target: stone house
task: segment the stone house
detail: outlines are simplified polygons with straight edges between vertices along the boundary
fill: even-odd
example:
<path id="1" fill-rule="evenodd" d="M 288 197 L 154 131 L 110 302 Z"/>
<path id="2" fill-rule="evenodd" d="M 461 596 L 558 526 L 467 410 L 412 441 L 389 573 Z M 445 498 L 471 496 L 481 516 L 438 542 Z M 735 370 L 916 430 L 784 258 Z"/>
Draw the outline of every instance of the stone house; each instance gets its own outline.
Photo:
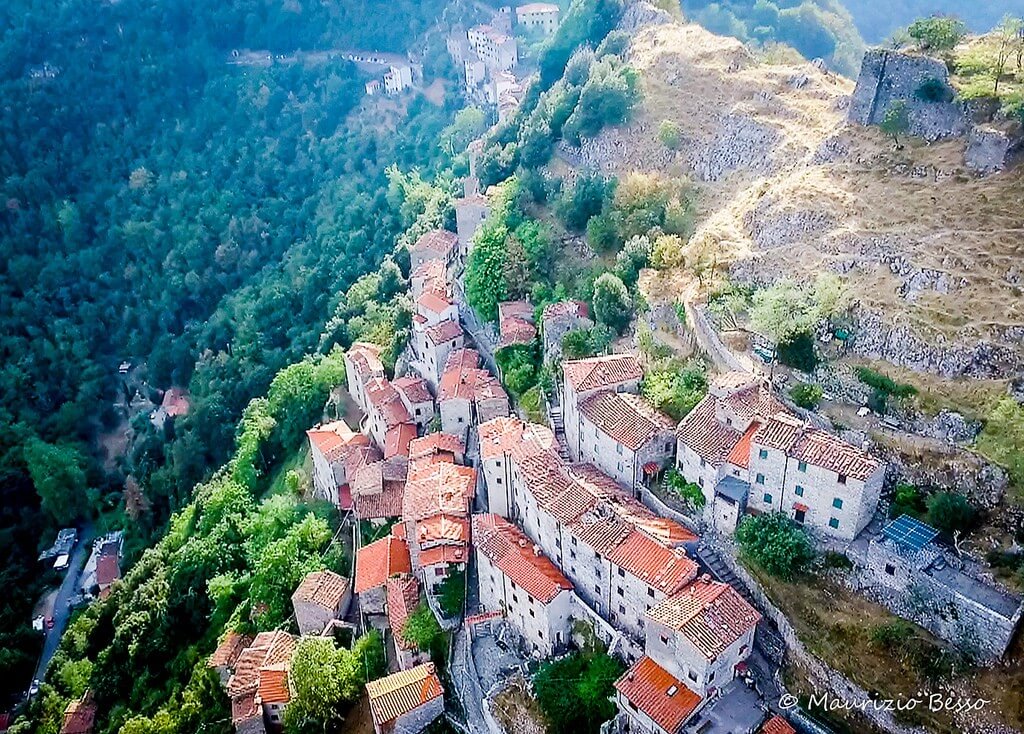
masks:
<path id="1" fill-rule="evenodd" d="M 380 679 L 367 682 L 366 687 L 375 734 L 417 734 L 443 714 L 443 689 L 432 663 L 426 663 L 407 670 L 400 671 Z"/>
<path id="2" fill-rule="evenodd" d="M 562 357 L 562 340 L 568 332 L 578 329 L 591 329 L 595 324 L 589 317 L 589 310 L 587 304 L 582 301 L 561 301 L 546 306 L 542 312 L 541 327 L 543 354 L 543 359 L 545 364 L 555 361 L 560 361 Z"/>
<path id="3" fill-rule="evenodd" d="M 351 490 L 354 513 L 359 520 L 366 520 L 377 527 L 387 521 L 400 517 L 404 487 L 408 470 L 408 457 L 396 456 L 384 461 L 378 454 L 374 460 L 361 465 L 353 474 Z"/>
<path id="4" fill-rule="evenodd" d="M 367 385 L 373 380 L 381 380 L 385 379 L 384 367 L 380 359 L 382 348 L 377 345 L 365 342 L 356 342 L 346 352 L 344 358 L 346 369 L 347 388 L 350 395 L 364 413 L 368 412 L 369 408 L 367 397 Z"/>
<path id="5" fill-rule="evenodd" d="M 253 642 L 253 636 L 243 635 L 233 630 L 229 630 L 221 640 L 208 661 L 208 667 L 215 669 L 220 679 L 221 684 L 225 685 L 233 672 L 237 661 L 243 650 Z"/>
<path id="6" fill-rule="evenodd" d="M 313 465 L 313 484 L 314 496 L 328 501 L 337 506 L 340 506 L 340 489 L 348 483 L 346 466 L 355 448 L 369 446 L 369 440 L 365 435 L 355 432 L 341 419 L 306 431 Z"/>
<path id="7" fill-rule="evenodd" d="M 62 719 L 60 734 L 93 734 L 96 716 L 98 708 L 91 690 L 87 690 L 80 698 L 70 701 L 65 708 Z"/>
<path id="8" fill-rule="evenodd" d="M 617 708 L 627 721 L 627 731 L 638 734 L 681 734 L 684 724 L 694 716 L 705 704 L 704 700 L 650 657 L 643 656 L 615 683 Z"/>
<path id="9" fill-rule="evenodd" d="M 458 199 L 454 202 L 458 243 L 458 261 L 460 266 L 464 267 L 467 261 L 473 245 L 473 238 L 480 227 L 490 213 L 490 205 L 485 195 L 478 193 L 468 193 L 463 197 Z"/>
<path id="10" fill-rule="evenodd" d="M 445 266 L 446 270 L 452 265 L 458 249 L 458 239 L 455 233 L 440 229 L 436 229 L 427 232 L 420 236 L 410 249 L 410 270 L 414 271 L 424 262 L 430 260 L 440 260 Z"/>
<path id="11" fill-rule="evenodd" d="M 434 457 L 440 457 L 440 459 L 449 463 L 465 464 L 466 444 L 457 436 L 441 432 L 427 434 L 413 441 L 410 447 L 410 462 L 417 466 L 426 459 L 426 464 L 434 463 Z"/>
<path id="12" fill-rule="evenodd" d="M 588 395 L 579 402 L 578 409 L 579 425 L 574 431 L 578 441 L 576 448 L 580 461 L 593 464 L 630 491 L 635 491 L 651 478 L 673 463 L 676 447 L 674 422 L 666 415 L 655 409 L 641 396 L 630 393 L 621 393 L 610 390 L 602 390 Z"/>
<path id="13" fill-rule="evenodd" d="M 490 512 L 507 519 L 511 517 L 513 482 L 513 462 L 542 453 L 557 457 L 558 449 L 555 437 L 548 427 L 537 424 L 525 423 L 515 416 L 506 416 L 492 419 L 479 425 L 478 432 L 480 463 L 487 495 L 487 507 Z"/>
<path id="14" fill-rule="evenodd" d="M 866 594 L 886 605 L 892 611 L 921 625 L 936 635 L 979 657 L 993 659 L 1003 658 L 1013 640 L 1024 610 L 1023 600 L 984 578 L 975 564 L 943 550 L 938 541 L 938 531 L 906 514 L 886 524 L 880 535 L 870 540 L 864 558 L 853 557 L 857 569 L 856 582 Z"/>
<path id="15" fill-rule="evenodd" d="M 509 415 L 509 399 L 499 381 L 487 370 L 479 368 L 479 353 L 470 349 L 457 349 L 450 354 L 438 388 L 438 401 L 442 431 L 458 436 L 465 437 L 470 426 L 498 417 Z"/>
<path id="16" fill-rule="evenodd" d="M 526 300 L 503 302 L 498 304 L 499 324 L 499 340 L 496 349 L 501 349 L 513 346 L 527 346 L 533 343 L 537 335 L 537 331 L 534 321 L 533 307 Z"/>
<path id="17" fill-rule="evenodd" d="M 581 400 L 594 393 L 604 390 L 611 390 L 617 392 L 637 392 L 644 372 L 634 354 L 615 354 L 586 359 L 563 362 L 563 377 L 561 395 L 561 400 L 567 447 L 570 455 L 575 462 L 580 460 L 580 442 L 579 429 L 580 425 L 579 406 Z"/>
<path id="18" fill-rule="evenodd" d="M 417 361 L 413 366 L 429 383 L 433 390 L 437 390 L 444 367 L 450 354 L 454 351 L 465 347 L 465 334 L 456 316 L 431 325 L 417 315 L 413 321 L 413 343 Z"/>
<path id="19" fill-rule="evenodd" d="M 425 292 L 432 291 L 446 295 L 450 295 L 449 291 L 448 276 L 444 263 L 440 260 L 426 260 L 411 271 L 410 278 L 410 295 L 415 303 Z"/>
<path id="20" fill-rule="evenodd" d="M 795 417 L 772 393 L 771 388 L 753 376 L 731 372 L 713 381 L 705 398 L 680 422 L 677 431 L 677 468 L 687 480 L 700 485 L 706 498 L 705 519 L 722 532 L 731 533 L 746 511 L 783 513 L 802 525 L 843 540 L 853 540 L 873 517 L 882 489 L 886 465 L 871 454 Z"/>
<path id="21" fill-rule="evenodd" d="M 400 670 L 406 670 L 429 661 L 429 652 L 420 651 L 415 644 L 405 639 L 402 634 L 407 620 L 420 603 L 420 587 L 416 577 L 410 574 L 402 574 L 388 579 L 386 587 L 387 605 L 387 616 L 392 635 L 397 662 Z"/>
<path id="22" fill-rule="evenodd" d="M 518 628 L 526 642 L 543 657 L 548 657 L 560 651 L 570 638 L 574 604 L 572 585 L 559 568 L 520 530 L 505 519 L 493 514 L 473 515 L 473 542 L 479 577 L 480 602 L 486 611 L 503 611 L 506 619 Z"/>
<path id="23" fill-rule="evenodd" d="M 515 39 L 491 26 L 482 24 L 470 28 L 467 32 L 467 36 L 470 46 L 477 54 L 485 66 L 492 71 L 510 71 L 518 64 L 518 51 Z"/>
<path id="24" fill-rule="evenodd" d="M 348 610 L 351 598 L 351 585 L 348 579 L 327 569 L 307 574 L 292 595 L 291 599 L 300 635 L 319 635 L 331 621 L 343 619 Z"/>
<path id="25" fill-rule="evenodd" d="M 384 615 L 386 604 L 386 585 L 389 578 L 398 575 L 411 573 L 412 569 L 408 545 L 404 539 L 392 534 L 357 549 L 356 556 L 354 591 L 359 597 L 360 610 L 367 615 Z"/>
<path id="26" fill-rule="evenodd" d="M 430 393 L 427 381 L 420 377 L 412 376 L 403 376 L 393 381 L 393 385 L 419 432 L 425 431 L 434 418 L 436 413 L 433 398 Z"/>
<path id="27" fill-rule="evenodd" d="M 680 590 L 697 576 L 697 566 L 680 546 L 695 539 L 692 533 L 671 520 L 657 516 L 625 492 L 611 478 L 589 465 L 566 465 L 557 457 L 542 453 L 513 462 L 512 514 L 527 535 L 551 558 L 573 583 L 577 595 L 591 610 L 635 639 L 642 639 L 647 610 L 667 596 Z"/>
<path id="28" fill-rule="evenodd" d="M 290 700 L 289 669 L 297 638 L 283 631 L 260 632 L 238 658 L 234 670 L 226 685 L 226 690 L 231 701 L 232 721 L 238 734 L 251 734 L 280 729 L 286 707 Z"/>
<path id="29" fill-rule="evenodd" d="M 398 392 L 387 379 L 372 379 L 366 386 L 367 413 L 365 430 L 369 433 L 375 445 L 385 449 L 385 458 L 388 458 L 388 434 L 397 430 L 398 434 L 408 435 L 408 429 L 401 428 L 404 425 L 412 427 L 412 437 L 415 437 L 415 424 Z M 392 437 L 392 449 L 396 448 L 394 437 Z"/>
<path id="30" fill-rule="evenodd" d="M 557 28 L 559 20 L 559 6 L 551 3 L 535 2 L 517 6 L 515 10 L 517 25 L 530 30 L 538 31 L 546 35 L 553 33 Z"/>

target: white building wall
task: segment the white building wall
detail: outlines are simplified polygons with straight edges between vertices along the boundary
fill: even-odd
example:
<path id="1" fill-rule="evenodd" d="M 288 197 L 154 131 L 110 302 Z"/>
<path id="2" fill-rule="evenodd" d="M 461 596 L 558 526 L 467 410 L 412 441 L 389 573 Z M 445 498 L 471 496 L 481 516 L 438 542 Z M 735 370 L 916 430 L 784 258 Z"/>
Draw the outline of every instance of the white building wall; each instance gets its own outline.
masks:
<path id="1" fill-rule="evenodd" d="M 465 437 L 467 431 L 472 422 L 471 400 L 459 398 L 440 401 L 439 407 L 441 422 L 441 430 L 452 435 Z"/>
<path id="2" fill-rule="evenodd" d="M 310 441 L 311 456 L 313 461 L 313 477 L 314 495 L 337 505 L 338 501 L 338 485 L 334 470 L 326 458 L 313 441 Z M 342 466 L 342 473 L 345 471 Z"/>
<path id="3" fill-rule="evenodd" d="M 735 666 L 747 658 L 752 650 L 754 633 L 753 628 L 742 635 L 713 660 L 709 660 L 686 637 L 674 630 L 653 620 L 649 620 L 645 641 L 645 649 L 648 656 L 698 694 L 704 696 L 710 688 L 720 689 L 735 677 Z"/>

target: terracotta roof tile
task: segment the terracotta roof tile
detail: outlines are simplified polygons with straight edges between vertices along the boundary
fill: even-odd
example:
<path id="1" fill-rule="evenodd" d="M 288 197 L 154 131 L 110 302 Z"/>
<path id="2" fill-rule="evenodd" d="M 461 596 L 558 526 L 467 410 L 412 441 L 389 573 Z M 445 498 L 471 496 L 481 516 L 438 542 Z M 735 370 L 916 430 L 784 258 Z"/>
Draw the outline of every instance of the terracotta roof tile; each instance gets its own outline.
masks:
<path id="1" fill-rule="evenodd" d="M 280 665 L 261 670 L 258 691 L 258 695 L 261 703 L 274 704 L 280 704 L 287 703 L 290 699 L 290 693 L 288 681 L 288 666 Z"/>
<path id="2" fill-rule="evenodd" d="M 749 468 L 751 442 L 753 437 L 761 427 L 760 422 L 754 421 L 731 450 L 725 461 L 743 469 Z"/>
<path id="3" fill-rule="evenodd" d="M 641 366 L 634 354 L 615 354 L 579 360 L 567 361 L 563 363 L 563 372 L 568 383 L 573 386 L 577 393 L 604 388 L 610 388 L 625 382 L 642 379 L 643 373 Z"/>
<path id="4" fill-rule="evenodd" d="M 349 592 L 351 585 L 349 579 L 329 570 L 320 570 L 308 574 L 300 583 L 291 597 L 293 601 L 311 603 L 332 611 L 336 610 Z"/>
<path id="5" fill-rule="evenodd" d="M 620 694 L 655 722 L 662 729 L 672 734 L 679 732 L 685 722 L 701 705 L 702 699 L 649 657 L 643 656 L 614 685 Z"/>
<path id="6" fill-rule="evenodd" d="M 715 414 L 715 398 L 709 394 L 704 397 L 692 411 L 683 418 L 677 429 L 677 439 L 696 453 L 701 458 L 713 466 L 718 466 L 722 463 L 742 437 L 740 432 L 718 421 Z"/>
<path id="7" fill-rule="evenodd" d="M 87 691 L 80 699 L 69 702 L 64 712 L 60 734 L 92 734 L 98 706 L 94 703 L 91 691 Z"/>
<path id="8" fill-rule="evenodd" d="M 411 252 L 422 253 L 434 253 L 443 256 L 448 254 L 458 243 L 457 235 L 446 230 L 436 229 L 427 232 L 420 236 L 411 248 Z"/>
<path id="9" fill-rule="evenodd" d="M 530 595 L 545 604 L 551 602 L 562 590 L 572 590 L 572 585 L 557 566 L 517 527 L 497 514 L 473 515 L 473 542 L 477 552 L 482 554 L 506 576 Z"/>
<path id="10" fill-rule="evenodd" d="M 326 459 L 330 463 L 340 462 L 344 463 L 349 455 L 356 447 L 369 445 L 369 440 L 365 435 L 353 431 L 342 419 L 308 430 L 306 433 L 311 445 L 315 446 Z"/>
<path id="11" fill-rule="evenodd" d="M 399 424 L 411 422 L 411 418 L 397 391 L 391 383 L 385 379 L 374 378 L 366 386 L 367 399 L 370 405 L 370 409 L 378 413 L 386 426 L 390 428 Z"/>
<path id="12" fill-rule="evenodd" d="M 453 307 L 453 303 L 444 295 L 433 290 L 427 290 L 420 295 L 416 302 L 417 312 L 422 313 L 430 313 L 436 315 L 441 315 Z"/>
<path id="13" fill-rule="evenodd" d="M 640 396 L 629 393 L 620 393 L 610 390 L 601 390 L 582 399 L 579 404 L 579 412 L 597 428 L 615 441 L 634 451 L 663 434 L 671 434 L 676 426 L 669 417 L 653 408 Z"/>
<path id="14" fill-rule="evenodd" d="M 361 520 L 397 518 L 401 516 L 404 488 L 403 484 L 398 482 L 385 482 L 380 492 L 365 494 L 358 494 L 354 496 L 354 507 L 356 516 Z"/>
<path id="15" fill-rule="evenodd" d="M 761 729 L 761 734 L 796 734 L 796 730 L 790 725 L 788 721 L 777 715 L 772 715 L 764 724 Z"/>
<path id="16" fill-rule="evenodd" d="M 546 322 L 563 319 L 576 319 L 589 318 L 589 310 L 587 304 L 582 301 L 562 301 L 545 306 L 542 316 L 542 321 Z"/>
<path id="17" fill-rule="evenodd" d="M 776 449 L 788 453 L 799 435 L 803 427 L 803 421 L 787 413 L 778 413 L 771 416 L 752 437 L 752 443 L 769 448 Z"/>
<path id="18" fill-rule="evenodd" d="M 717 658 L 727 647 L 756 626 L 761 617 L 760 613 L 744 600 L 732 586 L 702 577 L 692 583 L 680 592 L 664 600 L 647 612 L 649 618 L 675 630 L 684 636 L 703 654 L 710 660 Z"/>
<path id="19" fill-rule="evenodd" d="M 434 543 L 468 543 L 470 532 L 470 520 L 466 517 L 453 516 L 442 513 L 425 518 L 415 523 L 415 535 L 417 544 L 421 546 Z"/>
<path id="20" fill-rule="evenodd" d="M 385 435 L 384 457 L 385 461 L 395 457 L 408 457 L 409 453 L 409 446 L 412 440 L 416 438 L 417 430 L 415 424 L 408 422 L 403 422 L 388 429 Z"/>
<path id="21" fill-rule="evenodd" d="M 97 558 L 95 576 L 97 585 L 101 587 L 108 586 L 121 578 L 121 574 L 118 557 L 116 552 L 111 554 L 102 554 Z"/>
<path id="22" fill-rule="evenodd" d="M 209 658 L 208 665 L 212 667 L 233 666 L 243 650 L 250 645 L 253 640 L 252 636 L 244 635 L 232 630 L 225 635 Z"/>
<path id="23" fill-rule="evenodd" d="M 438 514 L 447 514 L 457 516 L 468 516 L 470 506 L 475 495 L 476 479 L 476 472 L 474 468 L 455 465 L 442 461 L 430 465 L 411 474 L 405 490 L 402 516 L 408 522 L 414 522 Z"/>
<path id="24" fill-rule="evenodd" d="M 557 447 L 554 435 L 548 427 L 537 424 L 524 422 L 515 416 L 503 416 L 481 423 L 478 428 L 479 441 L 481 458 L 485 460 L 509 456 L 519 460 L 541 453 L 557 454 Z"/>
<path id="25" fill-rule="evenodd" d="M 402 632 L 409 617 L 419 604 L 420 596 L 419 584 L 414 576 L 407 574 L 388 579 L 386 588 L 387 600 L 387 614 L 391 630 L 396 644 L 403 649 L 416 649 L 416 644 L 410 642 L 404 638 Z"/>
<path id="26" fill-rule="evenodd" d="M 345 355 L 353 365 L 356 371 L 364 380 L 374 375 L 383 377 L 384 371 L 382 363 L 379 357 L 382 350 L 380 346 L 366 342 L 354 342 Z"/>
<path id="27" fill-rule="evenodd" d="M 417 376 L 404 376 L 398 378 L 392 382 L 395 389 L 404 397 L 406 402 L 411 405 L 432 402 L 432 397 L 430 394 L 426 380 Z"/>
<path id="28" fill-rule="evenodd" d="M 425 333 L 429 341 L 435 346 L 453 341 L 463 336 L 463 329 L 457 320 L 451 319 L 446 319 L 433 326 L 426 328 Z"/>
<path id="29" fill-rule="evenodd" d="M 424 568 L 440 565 L 463 564 L 467 561 L 467 545 L 441 545 L 432 547 L 421 551 L 418 557 L 419 565 Z"/>
<path id="30" fill-rule="evenodd" d="M 440 432 L 434 432 L 413 440 L 410 446 L 410 459 L 414 460 L 440 453 L 446 453 L 456 457 L 464 456 L 466 448 L 462 437 Z"/>
<path id="31" fill-rule="evenodd" d="M 354 589 L 355 593 L 360 594 L 370 589 L 384 587 L 388 578 L 396 574 L 411 573 L 412 567 L 407 543 L 389 535 L 359 549 L 356 554 L 356 575 Z"/>
<path id="32" fill-rule="evenodd" d="M 818 428 L 809 427 L 800 436 L 791 452 L 792 458 L 861 480 L 866 480 L 881 466 L 881 462 L 869 453 Z"/>
<path id="33" fill-rule="evenodd" d="M 240 695 L 256 691 L 260 684 L 260 677 L 263 670 L 290 662 L 295 646 L 296 640 L 292 635 L 281 631 L 260 632 L 248 647 L 237 658 L 233 675 L 229 679 L 226 686 L 227 694 L 233 698 Z"/>
<path id="34" fill-rule="evenodd" d="M 443 688 L 432 664 L 428 663 L 405 671 L 401 671 L 366 684 L 372 717 L 376 726 L 381 727 L 401 716 L 443 695 Z"/>
<path id="35" fill-rule="evenodd" d="M 654 588 L 666 594 L 673 594 L 695 579 L 698 572 L 698 565 L 680 549 L 670 549 L 657 542 L 642 532 L 634 528 L 618 546 L 608 553 L 609 560 Z"/>
<path id="36" fill-rule="evenodd" d="M 236 696 L 231 699 L 231 719 L 233 724 L 237 724 L 260 715 L 262 719 L 262 713 L 260 707 L 256 702 L 256 691 L 252 691 Z"/>

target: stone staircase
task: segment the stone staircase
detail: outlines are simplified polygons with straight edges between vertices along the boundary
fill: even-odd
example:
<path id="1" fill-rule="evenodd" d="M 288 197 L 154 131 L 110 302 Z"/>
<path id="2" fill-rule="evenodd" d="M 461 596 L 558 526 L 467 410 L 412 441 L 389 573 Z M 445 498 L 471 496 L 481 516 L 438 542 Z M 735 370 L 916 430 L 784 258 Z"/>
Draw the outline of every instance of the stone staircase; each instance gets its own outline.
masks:
<path id="1" fill-rule="evenodd" d="M 570 458 L 567 448 L 565 434 L 563 414 L 561 406 L 552 405 L 549 409 L 549 416 L 552 430 L 555 436 L 558 447 L 559 456 L 565 461 L 568 462 Z"/>

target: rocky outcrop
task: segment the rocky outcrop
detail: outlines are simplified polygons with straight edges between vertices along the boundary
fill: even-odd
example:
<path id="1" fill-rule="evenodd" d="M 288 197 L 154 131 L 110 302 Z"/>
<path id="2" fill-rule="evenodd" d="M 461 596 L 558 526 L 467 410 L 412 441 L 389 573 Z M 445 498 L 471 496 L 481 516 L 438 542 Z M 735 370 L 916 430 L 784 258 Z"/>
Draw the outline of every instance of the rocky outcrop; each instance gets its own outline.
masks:
<path id="1" fill-rule="evenodd" d="M 979 126 L 971 130 L 968 139 L 968 145 L 965 154 L 965 162 L 968 167 L 977 172 L 984 174 L 993 173 L 1004 169 L 1011 151 L 1014 147 L 1014 143 L 1009 134 L 1004 131 L 993 128 Z"/>
<path id="2" fill-rule="evenodd" d="M 648 26 L 659 25 L 673 22 L 673 18 L 668 12 L 642 0 L 628 4 L 618 25 L 618 29 L 631 33 Z"/>
<path id="3" fill-rule="evenodd" d="M 903 101 L 907 104 L 911 134 L 933 141 L 941 138 L 965 135 L 971 127 L 966 107 L 955 99 L 955 90 L 949 85 L 947 68 L 940 60 L 925 56 L 876 49 L 866 52 L 848 111 L 848 119 L 862 125 L 879 125 L 894 102 Z"/>
<path id="4" fill-rule="evenodd" d="M 694 152 L 692 161 L 693 169 L 698 178 L 704 181 L 717 181 L 729 172 L 741 168 L 764 173 L 770 171 L 773 166 L 770 154 L 778 142 L 779 132 L 744 115 L 730 114 L 723 118 L 713 141 L 708 145 L 699 146 Z"/>
<path id="5" fill-rule="evenodd" d="M 969 451 L 951 446 L 940 449 L 915 449 L 913 454 L 907 454 L 892 445 L 877 444 L 873 450 L 889 463 L 889 472 L 895 482 L 904 482 L 933 491 L 945 491 L 963 494 L 974 506 L 990 509 L 1000 506 L 1008 487 L 1007 474 L 1002 468 Z"/>

